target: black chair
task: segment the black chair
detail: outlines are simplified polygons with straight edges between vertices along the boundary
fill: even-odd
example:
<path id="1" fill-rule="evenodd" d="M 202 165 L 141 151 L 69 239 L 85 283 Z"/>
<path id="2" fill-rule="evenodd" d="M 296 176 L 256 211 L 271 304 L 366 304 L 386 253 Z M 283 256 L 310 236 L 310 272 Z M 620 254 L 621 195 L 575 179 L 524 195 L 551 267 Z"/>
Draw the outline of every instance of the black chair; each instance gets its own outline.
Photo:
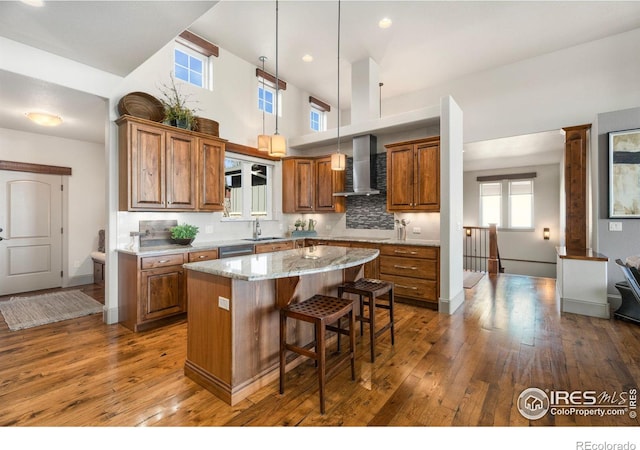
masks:
<path id="1" fill-rule="evenodd" d="M 615 284 L 622 297 L 622 304 L 614 313 L 614 318 L 629 320 L 640 324 L 640 274 L 636 268 L 623 263 L 620 259 L 616 259 L 616 263 L 621 269 L 627 282 L 619 282 Z"/>

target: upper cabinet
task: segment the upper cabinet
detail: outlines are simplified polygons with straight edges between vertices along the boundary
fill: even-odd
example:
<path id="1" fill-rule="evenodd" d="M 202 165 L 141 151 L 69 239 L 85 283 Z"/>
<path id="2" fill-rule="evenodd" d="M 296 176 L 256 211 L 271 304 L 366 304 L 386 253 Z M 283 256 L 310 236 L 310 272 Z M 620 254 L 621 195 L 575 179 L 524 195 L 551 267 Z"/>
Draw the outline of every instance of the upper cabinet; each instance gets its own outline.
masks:
<path id="1" fill-rule="evenodd" d="M 224 141 L 211 136 L 184 130 L 145 120 L 127 116 L 123 116 L 116 121 L 119 127 L 119 167 L 120 177 L 119 210 L 137 211 L 165 211 L 169 210 L 184 211 L 219 211 L 223 209 L 224 184 L 223 172 L 224 156 Z"/>
<path id="2" fill-rule="evenodd" d="M 334 197 L 332 193 L 344 191 L 345 181 L 345 171 L 331 171 L 330 156 L 303 158 L 294 157 L 283 159 L 282 163 L 283 183 L 283 213 L 345 212 L 345 201 L 343 197 Z"/>
<path id="3" fill-rule="evenodd" d="M 421 211 L 440 212 L 440 141 L 439 136 L 417 140 L 397 143 L 386 145 L 387 153 L 387 211 Z"/>

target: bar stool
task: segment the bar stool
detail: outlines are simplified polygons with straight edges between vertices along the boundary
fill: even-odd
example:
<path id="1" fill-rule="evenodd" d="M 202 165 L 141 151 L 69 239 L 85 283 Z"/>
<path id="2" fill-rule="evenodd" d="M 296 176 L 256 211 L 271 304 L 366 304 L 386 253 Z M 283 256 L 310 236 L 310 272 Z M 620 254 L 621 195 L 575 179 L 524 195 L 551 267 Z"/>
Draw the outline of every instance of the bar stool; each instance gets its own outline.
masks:
<path id="1" fill-rule="evenodd" d="M 319 386 L 320 406 L 321 414 L 325 413 L 325 385 L 327 378 L 337 372 L 346 362 L 350 361 L 351 369 L 351 378 L 355 381 L 355 317 L 353 311 L 353 301 L 322 295 L 316 295 L 302 302 L 292 303 L 280 309 L 280 394 L 284 394 L 286 355 L 287 349 L 316 361 Z M 287 318 L 304 321 L 314 325 L 315 340 L 305 348 L 287 342 Z M 339 337 L 342 334 L 349 335 L 350 341 L 350 352 L 339 355 L 328 369 L 326 363 L 326 330 L 337 332 Z M 348 330 L 339 328 L 331 325 L 346 316 L 349 322 Z M 313 347 L 315 351 L 308 350 Z"/>
<path id="2" fill-rule="evenodd" d="M 375 362 L 375 339 L 387 330 L 390 330 L 391 340 L 391 344 L 394 345 L 394 283 L 377 279 L 361 278 L 355 281 L 344 283 L 338 286 L 338 297 L 341 299 L 344 293 L 351 293 L 359 296 L 359 315 L 356 316 L 356 320 L 360 321 L 360 334 L 363 335 L 363 325 L 365 322 L 369 324 L 370 336 L 370 344 L 371 362 Z M 389 310 L 389 322 L 380 329 L 376 331 L 376 325 L 375 312 L 376 308 Z M 381 303 L 379 297 L 388 293 L 388 303 Z M 369 315 L 365 316 L 364 305 L 368 306 Z M 340 335 L 338 335 L 338 345 L 340 345 Z"/>

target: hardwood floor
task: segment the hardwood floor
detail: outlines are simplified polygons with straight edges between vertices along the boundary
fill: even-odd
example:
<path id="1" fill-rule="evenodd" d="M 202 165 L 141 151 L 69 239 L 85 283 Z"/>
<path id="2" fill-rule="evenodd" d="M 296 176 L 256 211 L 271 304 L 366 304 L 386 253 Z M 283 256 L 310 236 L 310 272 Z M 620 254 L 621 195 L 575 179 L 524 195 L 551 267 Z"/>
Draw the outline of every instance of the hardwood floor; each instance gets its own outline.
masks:
<path id="1" fill-rule="evenodd" d="M 344 370 L 327 382 L 327 414 L 319 414 L 316 378 L 313 363 L 304 363 L 287 374 L 286 393 L 279 395 L 277 380 L 232 408 L 183 375 L 187 327 L 184 321 L 153 331 L 134 333 L 119 325 L 105 325 L 100 314 L 14 332 L 9 331 L 0 314 L 0 425 L 5 426 L 406 426 L 638 426 L 638 419 L 625 416 L 546 415 L 538 420 L 526 420 L 516 406 L 518 397 L 525 388 L 605 391 L 611 394 L 638 388 L 640 377 L 640 325 L 626 322 L 560 313 L 555 300 L 555 280 L 502 274 L 495 278 L 484 277 L 473 289 L 465 290 L 466 303 L 452 316 L 405 304 L 397 303 L 395 346 L 391 348 L 388 333 L 379 339 L 375 364 L 369 363 L 367 333 L 358 339 L 357 382 L 350 381 L 349 370 Z M 91 286 L 85 291 L 99 299 L 101 292 Z"/>

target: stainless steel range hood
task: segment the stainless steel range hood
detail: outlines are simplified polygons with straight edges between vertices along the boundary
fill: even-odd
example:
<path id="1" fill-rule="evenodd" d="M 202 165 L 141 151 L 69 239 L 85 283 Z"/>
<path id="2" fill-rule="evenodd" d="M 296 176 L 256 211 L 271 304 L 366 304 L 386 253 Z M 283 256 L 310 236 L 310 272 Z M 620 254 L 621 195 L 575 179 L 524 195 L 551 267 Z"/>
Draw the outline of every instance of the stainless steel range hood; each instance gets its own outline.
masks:
<path id="1" fill-rule="evenodd" d="M 375 135 L 369 134 L 353 138 L 353 191 L 338 192 L 333 194 L 335 196 L 373 195 L 381 193 L 376 188 L 376 176 L 375 165 L 372 166 L 372 156 L 376 154 L 377 148 L 377 139 Z"/>

